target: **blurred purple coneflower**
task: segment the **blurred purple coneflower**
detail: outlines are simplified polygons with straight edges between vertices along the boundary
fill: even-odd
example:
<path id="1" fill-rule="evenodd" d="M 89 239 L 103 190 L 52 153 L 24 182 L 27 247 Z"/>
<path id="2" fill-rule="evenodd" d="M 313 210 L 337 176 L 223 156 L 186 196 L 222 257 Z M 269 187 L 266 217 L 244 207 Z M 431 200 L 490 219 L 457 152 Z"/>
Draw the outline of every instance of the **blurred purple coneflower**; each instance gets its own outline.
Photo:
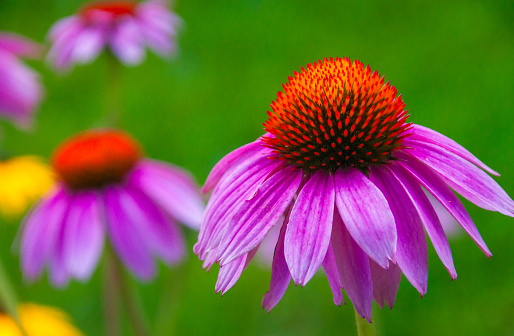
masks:
<path id="1" fill-rule="evenodd" d="M 103 249 L 106 234 L 119 258 L 134 275 L 141 279 L 151 279 L 156 271 L 155 258 L 159 258 L 168 264 L 179 262 L 185 255 L 185 242 L 177 221 L 195 229 L 199 226 L 203 209 L 203 203 L 199 194 L 199 189 L 191 176 L 183 170 L 165 163 L 144 158 L 139 145 L 125 133 L 112 130 L 95 130 L 81 133 L 61 144 L 53 155 L 52 165 L 59 181 L 33 208 L 23 221 L 21 241 L 21 265 L 25 277 L 32 280 L 39 276 L 46 264 L 52 282 L 58 286 L 66 285 L 70 278 L 88 280 L 97 264 Z"/>
<path id="2" fill-rule="evenodd" d="M 109 47 L 110 51 L 122 62 L 126 65 L 136 65 L 141 63 L 145 56 L 145 48 L 149 47 L 161 56 L 170 56 L 176 48 L 175 39 L 177 29 L 181 22 L 180 18 L 168 9 L 168 2 L 164 0 L 151 0 L 140 3 L 133 1 L 116 1 L 92 2 L 81 8 L 77 14 L 60 20 L 51 28 L 49 35 L 52 46 L 47 58 L 57 70 L 65 70 L 76 63 L 84 64 L 93 61 L 105 47 Z"/>
<path id="3" fill-rule="evenodd" d="M 202 220 L 198 242 L 193 249 L 208 269 L 217 261 L 221 265 L 215 290 L 223 293 L 233 286 L 252 259 L 272 227 L 278 225 L 282 228 L 275 248 L 269 292 L 264 297 L 262 306 L 269 311 L 277 304 L 285 292 L 292 278 L 297 285 L 305 285 L 321 267 L 325 270 L 336 305 L 342 303 L 342 287 L 361 316 L 370 321 L 373 297 L 381 307 L 393 305 L 402 273 L 423 296 L 427 292 L 428 256 L 425 229 L 441 260 L 454 280 L 457 276 L 449 245 L 437 214 L 423 190 L 428 190 L 455 218 L 487 256 L 491 254 L 467 212 L 452 189 L 480 207 L 514 217 L 514 203 L 501 187 L 482 170 L 498 175 L 456 142 L 428 128 L 407 122 L 408 115 L 401 95 L 377 72 L 357 60 L 333 58 L 307 66 L 290 78 L 271 106 L 273 111 L 264 125 L 267 133 L 254 142 L 241 147 L 224 157 L 212 170 L 203 188 L 204 193 L 213 191 Z"/>

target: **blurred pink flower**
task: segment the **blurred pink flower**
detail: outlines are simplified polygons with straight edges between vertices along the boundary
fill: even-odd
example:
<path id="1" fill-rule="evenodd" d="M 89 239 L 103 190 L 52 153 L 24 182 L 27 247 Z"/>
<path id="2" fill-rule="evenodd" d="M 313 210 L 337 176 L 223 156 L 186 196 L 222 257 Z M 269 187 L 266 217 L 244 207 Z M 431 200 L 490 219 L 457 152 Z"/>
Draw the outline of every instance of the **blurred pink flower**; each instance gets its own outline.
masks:
<path id="1" fill-rule="evenodd" d="M 52 165 L 59 181 L 33 208 L 24 220 L 21 239 L 21 265 L 25 277 L 32 281 L 41 274 L 44 266 L 48 267 L 52 282 L 58 286 L 66 285 L 71 278 L 88 280 L 95 268 L 103 249 L 106 234 L 110 239 L 110 243 L 121 260 L 135 276 L 141 279 L 151 279 L 156 271 L 155 258 L 159 258 L 169 265 L 178 262 L 185 256 L 185 243 L 177 220 L 194 229 L 198 228 L 203 210 L 203 204 L 197 185 L 189 174 L 181 169 L 161 162 L 143 158 L 139 145 L 127 135 L 118 131 L 96 130 L 79 134 L 63 143 L 53 155 Z"/>
<path id="2" fill-rule="evenodd" d="M 514 217 L 514 202 L 498 184 L 482 170 L 498 175 L 456 142 L 430 129 L 406 122 L 408 115 L 400 95 L 377 71 L 373 72 L 361 62 L 330 58 L 307 66 L 290 78 L 271 106 L 273 111 L 264 125 L 267 133 L 254 142 L 237 149 L 223 158 L 212 170 L 202 190 L 212 193 L 202 220 L 198 241 L 193 250 L 208 268 L 218 261 L 221 265 L 215 290 L 223 294 L 234 285 L 262 245 L 274 226 L 280 227 L 280 234 L 274 241 L 275 248 L 270 287 L 263 300 L 263 307 L 269 311 L 280 301 L 292 279 L 296 285 L 306 285 L 321 266 L 325 270 L 335 303 L 339 305 L 343 299 L 342 287 L 361 316 L 370 321 L 373 297 L 380 307 L 394 304 L 402 273 L 422 296 L 427 292 L 428 254 L 425 230 L 452 279 L 457 277 L 449 244 L 437 214 L 423 190 L 428 190 L 457 221 L 487 256 L 491 254 L 466 210 L 451 188 L 480 207 Z"/>
<path id="3" fill-rule="evenodd" d="M 170 11 L 166 0 L 151 0 L 141 3 L 130 1 L 119 1 L 93 2 L 86 5 L 75 15 L 61 19 L 51 28 L 49 35 L 52 45 L 48 58 L 55 68 L 61 70 L 66 70 L 75 63 L 85 64 L 93 61 L 105 47 L 109 47 L 110 51 L 122 62 L 126 65 L 136 65 L 141 63 L 145 56 L 145 47 L 149 47 L 161 56 L 170 56 L 176 48 L 174 39 L 179 25 L 181 21 L 179 17 Z"/>
<path id="4" fill-rule="evenodd" d="M 26 128 L 32 125 L 34 113 L 42 97 L 42 87 L 39 81 L 39 75 L 20 61 L 18 57 L 27 57 L 36 58 L 41 55 L 42 48 L 37 44 L 24 37 L 14 34 L 1 32 L 0 35 L 0 117 L 11 120 L 20 127 Z"/>

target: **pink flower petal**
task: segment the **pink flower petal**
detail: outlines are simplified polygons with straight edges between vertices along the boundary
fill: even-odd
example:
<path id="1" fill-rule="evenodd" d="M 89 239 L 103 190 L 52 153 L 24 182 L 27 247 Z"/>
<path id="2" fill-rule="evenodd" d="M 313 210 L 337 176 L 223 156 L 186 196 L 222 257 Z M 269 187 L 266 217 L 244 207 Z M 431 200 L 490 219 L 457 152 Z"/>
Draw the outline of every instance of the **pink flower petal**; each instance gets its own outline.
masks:
<path id="1" fill-rule="evenodd" d="M 334 253 L 332 243 L 330 243 L 328 248 L 327 253 L 323 261 L 322 265 L 327 277 L 333 296 L 334 303 L 340 307 L 342 301 L 344 303 L 344 298 L 342 292 L 343 287 L 342 286 L 338 271 Z"/>
<path id="2" fill-rule="evenodd" d="M 0 50 L 10 53 L 16 56 L 22 57 L 26 57 L 39 58 L 43 51 L 43 47 L 29 39 L 17 34 L 11 33 L 0 33 Z"/>
<path id="3" fill-rule="evenodd" d="M 114 54 L 126 65 L 132 66 L 141 63 L 145 57 L 144 40 L 135 19 L 128 16 L 126 16 L 119 21 L 111 35 L 110 45 Z"/>
<path id="4" fill-rule="evenodd" d="M 330 239 L 333 216 L 335 192 L 334 187 L 333 177 L 330 173 L 320 170 L 312 175 L 300 192 L 293 206 L 285 237 L 285 257 L 292 277 L 295 281 L 295 283 L 305 285 L 317 271 L 326 255 Z"/>
<path id="5" fill-rule="evenodd" d="M 245 267 L 247 255 L 246 253 L 237 259 L 221 267 L 218 275 L 218 279 L 216 283 L 215 289 L 216 293 L 221 292 L 221 296 L 232 287 L 236 283 Z"/>
<path id="6" fill-rule="evenodd" d="M 371 259 L 369 260 L 373 285 L 373 296 L 378 304 L 383 310 L 385 303 L 391 310 L 394 304 L 399 287 L 402 273 L 400 267 L 396 264 L 390 262 L 388 270 L 383 268 Z"/>
<path id="7" fill-rule="evenodd" d="M 344 170 L 340 170 L 336 171 L 334 180 L 336 191 L 335 197 L 338 210 L 346 227 L 354 239 L 364 252 L 384 268 L 387 268 L 390 259 L 392 259 L 396 249 L 396 236 L 395 221 L 386 199 L 380 190 L 363 174 L 359 171 L 351 167 Z"/>

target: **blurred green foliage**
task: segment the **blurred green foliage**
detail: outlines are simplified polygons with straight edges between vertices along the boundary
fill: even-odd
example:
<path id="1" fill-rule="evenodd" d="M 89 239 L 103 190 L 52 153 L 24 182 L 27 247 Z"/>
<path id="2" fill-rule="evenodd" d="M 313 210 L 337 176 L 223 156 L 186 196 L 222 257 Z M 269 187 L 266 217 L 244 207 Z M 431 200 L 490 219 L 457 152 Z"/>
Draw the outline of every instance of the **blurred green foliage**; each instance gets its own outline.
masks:
<path id="1" fill-rule="evenodd" d="M 514 98 L 514 6 L 512 1 L 346 1 L 252 0 L 183 1 L 173 5 L 185 22 L 179 39 L 180 53 L 169 63 L 150 54 L 141 66 L 123 70 L 123 126 L 142 143 L 148 156 L 174 163 L 189 169 L 202 184 L 212 166 L 226 153 L 259 137 L 270 103 L 293 72 L 311 61 L 332 56 L 348 56 L 359 59 L 380 71 L 402 94 L 412 115 L 411 121 L 430 127 L 453 138 L 504 175 L 498 181 L 510 195 L 514 195 Z M 161 335 L 181 335 L 353 335 L 355 331 L 351 302 L 342 307 L 335 307 L 325 275 L 319 274 L 304 288 L 291 286 L 278 306 L 268 314 L 261 308 L 261 300 L 269 285 L 269 268 L 249 267 L 234 287 L 221 298 L 214 291 L 217 268 L 207 274 L 191 251 L 189 260 L 178 269 L 161 268 L 159 278 L 151 283 L 137 286 L 152 326 L 159 315 Z M 494 255 L 489 261 L 466 235 L 450 241 L 459 278 L 453 283 L 430 245 L 429 290 L 423 299 L 403 277 L 394 309 L 381 311 L 375 304 L 375 322 L 381 335 L 487 334 L 505 335 L 514 333 L 514 245 L 510 238 L 514 232 L 514 219 L 480 209 L 466 201 L 467 208 Z M 47 158 L 58 143 L 76 132 L 97 126 L 105 111 L 106 59 L 101 57 L 90 65 L 77 67 L 68 75 L 56 75 L 42 63 L 30 62 L 41 74 L 47 95 L 37 116 L 37 127 L 28 135 L 11 126 L 5 126 L 4 148 L 13 155 L 37 154 Z M 88 284 L 74 282 L 65 290 L 53 289 L 45 278 L 34 284 L 24 283 L 20 274 L 18 254 L 14 240 L 21 218 L 2 220 L 0 227 L 0 252 L 22 299 L 61 307 L 71 314 L 79 327 L 89 335 L 98 335 L 103 332 L 101 302 L 101 266 Z M 75 0 L 0 0 L 0 30 L 15 31 L 42 42 L 49 28 L 56 20 L 72 14 L 82 3 Z M 187 236 L 190 248 L 196 240 L 193 231 Z"/>

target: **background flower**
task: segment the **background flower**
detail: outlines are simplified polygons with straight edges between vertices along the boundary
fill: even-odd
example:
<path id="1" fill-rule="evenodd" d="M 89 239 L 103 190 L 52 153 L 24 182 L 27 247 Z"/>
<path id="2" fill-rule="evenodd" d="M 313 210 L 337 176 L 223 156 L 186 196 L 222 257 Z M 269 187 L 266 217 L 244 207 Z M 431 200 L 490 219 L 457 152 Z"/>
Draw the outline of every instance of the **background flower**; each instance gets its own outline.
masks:
<path id="1" fill-rule="evenodd" d="M 91 2 L 82 7 L 76 15 L 59 20 L 52 28 L 49 35 L 52 45 L 48 58 L 55 68 L 63 70 L 68 68 L 75 63 L 88 63 L 95 59 L 102 50 L 107 47 L 122 62 L 126 65 L 137 65 L 144 60 L 146 46 L 162 56 L 170 56 L 176 47 L 175 38 L 180 19 L 168 9 L 168 2 L 164 0 L 151 0 L 141 3 L 129 0 L 127 1 L 119 1 Z"/>
<path id="2" fill-rule="evenodd" d="M 30 57 L 37 58 L 41 53 L 41 47 L 28 39 L 18 35 L 9 33 L 0 33 L 0 117 L 13 121 L 19 126 L 26 128 L 32 124 L 33 115 L 42 97 L 42 88 L 39 82 L 39 75 L 20 61 L 18 57 Z"/>
<path id="3" fill-rule="evenodd" d="M 97 130 L 82 133 L 64 142 L 54 153 L 52 165 L 59 181 L 26 217 L 21 238 L 21 264 L 25 277 L 32 280 L 39 276 L 44 266 L 48 267 L 52 282 L 58 286 L 66 285 L 72 277 L 87 281 L 96 267 L 104 246 L 104 238 L 106 234 L 119 258 L 134 275 L 141 279 L 150 279 L 157 273 L 154 258 L 159 258 L 168 264 L 177 263 L 185 257 L 185 242 L 176 220 L 194 228 L 198 227 L 203 207 L 195 182 L 187 172 L 168 164 L 143 158 L 139 145 L 127 135 L 119 131 Z"/>

